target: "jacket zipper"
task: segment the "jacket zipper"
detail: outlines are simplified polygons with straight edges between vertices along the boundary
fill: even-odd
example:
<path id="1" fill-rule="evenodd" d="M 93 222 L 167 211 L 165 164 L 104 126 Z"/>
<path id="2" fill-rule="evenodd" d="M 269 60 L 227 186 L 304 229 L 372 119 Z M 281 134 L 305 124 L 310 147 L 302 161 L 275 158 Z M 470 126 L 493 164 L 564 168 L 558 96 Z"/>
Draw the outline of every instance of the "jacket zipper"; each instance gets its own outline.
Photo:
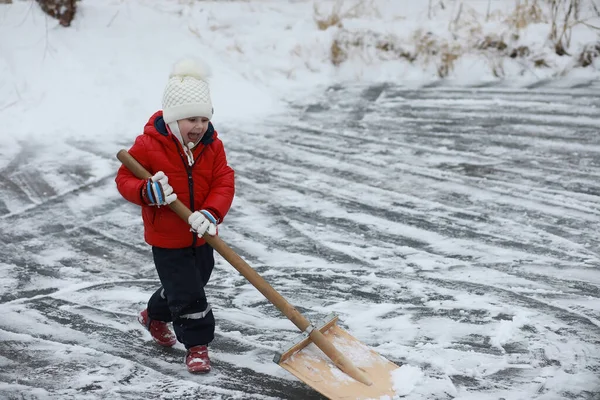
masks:
<path id="1" fill-rule="evenodd" d="M 188 177 L 188 186 L 190 194 L 190 209 L 193 213 L 194 211 L 194 198 L 193 183 L 192 170 L 192 166 L 187 166 L 186 164 L 186 168 Z M 192 243 L 192 247 L 194 250 L 197 242 L 198 235 L 193 232 L 192 231 L 193 239 Z M 194 163 L 195 165 L 195 160 Z"/>
<path id="2" fill-rule="evenodd" d="M 188 180 L 188 188 L 190 196 L 190 211 L 194 212 L 194 202 L 193 177 L 192 173 L 193 167 L 204 151 L 206 147 L 204 146 L 198 155 L 194 160 L 193 164 L 190 166 L 186 159 L 187 157 L 181 153 L 177 140 L 174 137 L 173 139 L 178 149 L 178 152 L 183 163 L 186 169 Z M 196 233 L 192 232 L 193 239 L 192 244 L 192 248 L 195 249 L 198 237 Z"/>

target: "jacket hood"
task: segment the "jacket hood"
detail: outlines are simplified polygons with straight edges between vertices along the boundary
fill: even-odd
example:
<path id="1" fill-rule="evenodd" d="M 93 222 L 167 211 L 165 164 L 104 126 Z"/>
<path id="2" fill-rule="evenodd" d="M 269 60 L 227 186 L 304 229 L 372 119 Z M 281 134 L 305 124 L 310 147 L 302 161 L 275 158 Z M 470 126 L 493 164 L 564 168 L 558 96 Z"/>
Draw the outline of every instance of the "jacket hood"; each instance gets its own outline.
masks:
<path id="1" fill-rule="evenodd" d="M 168 131 L 167 126 L 163 118 L 163 114 L 162 110 L 159 110 L 150 117 L 144 128 L 144 134 L 153 136 L 155 138 L 160 141 L 168 140 L 170 143 L 174 138 L 177 143 L 180 141 L 176 138 Z M 206 146 L 213 142 L 218 136 L 211 121 L 209 122 L 207 131 L 206 132 L 200 141 L 200 143 Z"/>

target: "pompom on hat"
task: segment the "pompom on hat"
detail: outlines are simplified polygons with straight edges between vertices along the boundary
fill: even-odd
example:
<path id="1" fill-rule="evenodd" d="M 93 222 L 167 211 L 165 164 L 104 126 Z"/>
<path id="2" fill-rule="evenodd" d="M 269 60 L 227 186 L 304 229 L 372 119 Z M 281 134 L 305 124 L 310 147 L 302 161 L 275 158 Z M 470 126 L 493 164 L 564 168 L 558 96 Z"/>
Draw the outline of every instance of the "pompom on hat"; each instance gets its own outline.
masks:
<path id="1" fill-rule="evenodd" d="M 186 58 L 181 60 L 174 64 L 173 68 L 164 91 L 162 103 L 163 109 L 163 118 L 165 123 L 169 124 L 178 120 L 195 117 L 205 117 L 212 120 L 213 112 L 213 107 L 210 95 L 208 80 L 210 76 L 210 71 L 207 65 L 200 61 L 190 58 Z"/>

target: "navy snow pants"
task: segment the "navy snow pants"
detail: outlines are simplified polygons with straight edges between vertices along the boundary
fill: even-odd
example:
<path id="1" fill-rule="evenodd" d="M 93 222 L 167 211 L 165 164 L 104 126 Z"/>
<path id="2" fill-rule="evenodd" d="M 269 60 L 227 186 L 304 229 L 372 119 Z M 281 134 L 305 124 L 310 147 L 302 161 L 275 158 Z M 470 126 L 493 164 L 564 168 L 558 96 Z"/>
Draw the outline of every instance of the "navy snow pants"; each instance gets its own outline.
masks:
<path id="1" fill-rule="evenodd" d="M 172 322 L 177 339 L 187 348 L 199 345 L 206 345 L 214 339 L 215 321 L 212 310 L 208 304 L 204 288 L 210 278 L 214 265 L 214 259 L 213 248 L 207 244 L 197 247 L 191 247 L 180 249 L 166 249 L 153 246 L 152 250 L 156 269 L 162 285 L 151 297 L 148 303 L 148 315 L 150 319 L 166 322 Z"/>

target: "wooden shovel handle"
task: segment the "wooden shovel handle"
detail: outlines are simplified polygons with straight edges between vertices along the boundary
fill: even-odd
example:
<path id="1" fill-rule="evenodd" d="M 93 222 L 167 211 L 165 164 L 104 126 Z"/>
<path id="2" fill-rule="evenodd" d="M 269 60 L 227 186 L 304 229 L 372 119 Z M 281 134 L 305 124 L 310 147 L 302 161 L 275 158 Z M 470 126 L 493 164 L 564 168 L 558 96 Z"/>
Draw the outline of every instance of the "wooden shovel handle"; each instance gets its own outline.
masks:
<path id="1" fill-rule="evenodd" d="M 303 332 L 312 324 L 301 314 L 231 248 L 217 236 L 211 236 L 205 233 L 202 238 L 212 247 L 242 275 L 274 305 Z M 355 379 L 367 385 L 371 385 L 372 381 L 356 367 L 317 329 L 313 329 L 309 335 L 313 341 L 334 363 L 340 369 Z M 152 175 L 124 149 L 117 152 L 117 157 L 138 179 L 149 179 Z M 189 217 L 193 213 L 178 199 L 168 205 L 177 215 L 187 222 Z"/>
<path id="2" fill-rule="evenodd" d="M 267 282 L 221 239 L 217 236 L 211 236 L 205 233 L 202 238 L 212 247 L 253 285 L 272 303 L 303 332 L 311 323 L 290 304 Z M 125 150 L 120 150 L 116 156 L 138 179 L 149 179 L 152 175 Z M 168 205 L 180 218 L 187 222 L 189 217 L 193 213 L 178 199 Z"/>

